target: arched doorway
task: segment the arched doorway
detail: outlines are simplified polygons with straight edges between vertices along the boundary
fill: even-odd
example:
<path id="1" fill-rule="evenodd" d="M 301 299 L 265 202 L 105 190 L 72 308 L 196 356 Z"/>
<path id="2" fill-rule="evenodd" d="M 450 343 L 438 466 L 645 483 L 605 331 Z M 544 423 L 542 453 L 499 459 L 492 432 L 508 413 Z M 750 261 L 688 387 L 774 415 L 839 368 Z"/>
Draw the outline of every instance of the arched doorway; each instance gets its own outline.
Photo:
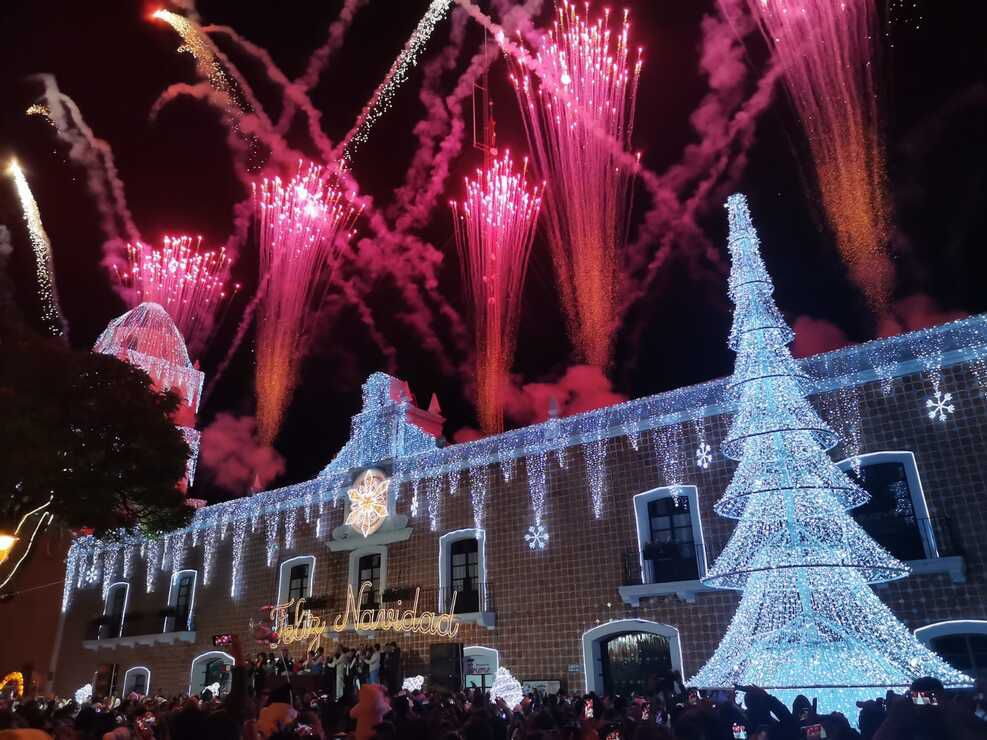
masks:
<path id="1" fill-rule="evenodd" d="M 229 654 L 219 651 L 210 651 L 195 658 L 191 664 L 189 694 L 193 695 L 200 694 L 206 688 L 214 684 L 219 684 L 219 695 L 225 694 L 230 690 L 231 674 L 231 669 L 236 661 Z"/>
<path id="2" fill-rule="evenodd" d="M 652 691 L 670 670 L 683 671 L 679 633 L 675 627 L 640 619 L 614 620 L 587 631 L 582 638 L 586 690 L 602 694 L 619 694 L 644 693 Z"/>

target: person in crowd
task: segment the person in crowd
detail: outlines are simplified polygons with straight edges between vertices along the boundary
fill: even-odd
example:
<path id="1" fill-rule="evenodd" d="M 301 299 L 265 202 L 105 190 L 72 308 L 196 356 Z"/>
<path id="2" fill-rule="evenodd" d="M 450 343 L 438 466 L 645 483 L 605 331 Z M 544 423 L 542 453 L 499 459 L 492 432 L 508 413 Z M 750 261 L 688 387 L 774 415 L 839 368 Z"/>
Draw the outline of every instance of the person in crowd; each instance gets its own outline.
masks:
<path id="1" fill-rule="evenodd" d="M 251 696 L 250 679 L 270 656 L 243 661 L 237 641 L 229 648 L 235 660 L 227 693 L 214 697 L 208 690 L 193 696 L 165 696 L 160 690 L 153 696 L 95 697 L 81 705 L 47 696 L 0 699 L 0 737 L 70 740 L 199 740 L 283 740 L 290 738 L 398 739 L 503 740 L 802 740 L 821 738 L 828 740 L 970 740 L 987 737 L 982 692 L 947 692 L 936 679 L 917 679 L 905 694 L 890 693 L 859 704 L 859 718 L 821 713 L 810 691 L 795 700 L 790 708 L 770 693 L 755 686 L 738 687 L 746 693 L 742 706 L 731 691 L 690 691 L 669 681 L 647 685 L 643 695 L 622 696 L 532 693 L 513 707 L 481 690 L 453 691 L 388 692 L 383 684 L 364 683 L 357 694 L 340 693 L 338 700 L 321 692 L 296 693 L 282 677 L 273 677 L 274 685 Z M 331 660 L 357 661 L 357 651 L 342 648 Z"/>
<path id="2" fill-rule="evenodd" d="M 374 684 L 380 684 L 381 648 L 380 644 L 375 644 L 372 649 L 367 662 L 369 675 L 369 683 Z"/>

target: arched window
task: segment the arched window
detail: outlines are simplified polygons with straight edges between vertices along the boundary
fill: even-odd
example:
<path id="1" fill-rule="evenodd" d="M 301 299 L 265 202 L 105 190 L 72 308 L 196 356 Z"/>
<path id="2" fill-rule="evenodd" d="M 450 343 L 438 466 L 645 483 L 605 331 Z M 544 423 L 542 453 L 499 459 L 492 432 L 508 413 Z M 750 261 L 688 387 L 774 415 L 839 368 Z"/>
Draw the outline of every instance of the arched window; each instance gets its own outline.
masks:
<path id="1" fill-rule="evenodd" d="M 169 588 L 168 601 L 169 611 L 175 610 L 164 618 L 163 632 L 171 632 L 190 631 L 194 629 L 193 622 L 195 598 L 195 592 L 197 581 L 197 571 L 188 569 L 175 572 L 172 576 Z"/>
<path id="2" fill-rule="evenodd" d="M 370 587 L 365 593 L 359 605 L 361 609 L 370 608 L 377 608 L 387 587 L 387 547 L 383 545 L 376 545 L 356 549 L 351 552 L 349 558 L 348 581 L 353 588 L 354 596 L 358 598 L 362 584 L 366 582 L 372 583 Z"/>
<path id="3" fill-rule="evenodd" d="M 286 603 L 292 599 L 307 598 L 312 597 L 315 568 L 315 557 L 310 555 L 301 555 L 289 559 L 282 562 L 279 568 L 278 604 Z"/>
<path id="4" fill-rule="evenodd" d="M 908 451 L 882 451 L 863 454 L 841 461 L 838 466 L 870 494 L 870 501 L 849 511 L 859 525 L 878 543 L 896 557 L 904 561 L 939 557 L 938 543 L 928 509 L 914 454 Z"/>
<path id="5" fill-rule="evenodd" d="M 463 649 L 464 663 L 464 679 L 466 688 L 479 688 L 485 690 L 491 689 L 499 664 L 499 652 L 495 649 L 482 646 L 469 646 Z"/>
<path id="6" fill-rule="evenodd" d="M 122 694 L 124 698 L 131 693 L 136 693 L 143 696 L 147 695 L 150 690 L 150 670 L 144 666 L 137 666 L 129 669 L 125 672 L 124 677 Z"/>
<path id="7" fill-rule="evenodd" d="M 679 630 L 673 626 L 640 619 L 621 619 L 602 624 L 584 633 L 582 639 L 583 665 L 587 692 L 628 695 L 632 692 L 648 696 L 657 689 L 669 671 L 676 670 L 684 676 Z"/>
<path id="8" fill-rule="evenodd" d="M 221 651 L 209 651 L 198 656 L 192 661 L 190 673 L 189 695 L 200 695 L 205 688 L 215 687 L 219 696 L 229 692 L 232 676 L 231 671 L 236 662 L 231 655 Z"/>
<path id="9" fill-rule="evenodd" d="M 451 610 L 460 615 L 488 612 L 489 606 L 485 560 L 485 530 L 472 528 L 454 531 L 441 536 L 439 542 L 439 595 L 438 612 Z"/>
<path id="10" fill-rule="evenodd" d="M 121 637 L 123 633 L 129 596 L 129 583 L 123 582 L 118 582 L 111 585 L 107 591 L 104 605 L 103 618 L 98 637 L 102 639 L 109 639 Z"/>
<path id="11" fill-rule="evenodd" d="M 920 628 L 915 631 L 916 637 L 955 668 L 978 680 L 987 680 L 987 620 L 952 620 L 937 623 Z"/>
<path id="12" fill-rule="evenodd" d="M 705 575 L 707 566 L 705 547 L 699 510 L 698 489 L 691 485 L 658 488 L 638 494 L 633 498 L 638 540 L 638 560 L 640 567 L 642 584 L 668 583 L 698 580 Z"/>

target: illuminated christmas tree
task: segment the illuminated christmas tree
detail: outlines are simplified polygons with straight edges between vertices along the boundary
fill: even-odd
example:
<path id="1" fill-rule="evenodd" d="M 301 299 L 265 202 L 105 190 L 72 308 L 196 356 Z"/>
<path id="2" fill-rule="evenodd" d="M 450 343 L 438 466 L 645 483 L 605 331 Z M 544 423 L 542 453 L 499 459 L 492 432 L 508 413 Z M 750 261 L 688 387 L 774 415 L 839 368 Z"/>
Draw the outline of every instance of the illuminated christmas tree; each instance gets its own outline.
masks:
<path id="1" fill-rule="evenodd" d="M 738 409 L 721 447 L 725 455 L 740 462 L 731 482 L 714 509 L 721 516 L 739 519 L 734 534 L 702 582 L 711 587 L 743 591 L 739 607 L 715 653 L 690 682 L 703 688 L 731 688 L 736 684 L 761 686 L 789 705 L 798 693 L 818 698 L 820 711 L 841 711 L 852 720 L 857 717 L 856 700 L 881 697 L 889 687 L 901 691 L 919 676 L 935 676 L 948 687 L 973 683 L 920 643 L 871 590 L 870 585 L 906 577 L 909 569 L 870 538 L 847 511 L 868 501 L 870 495 L 847 477 L 825 453 L 839 441 L 806 399 L 813 383 L 786 348 L 794 336 L 773 301 L 773 285 L 764 266 L 744 195 L 733 195 L 728 201 L 732 266 L 728 292 L 736 308 L 728 344 L 737 354 L 735 371 L 727 387 Z"/>

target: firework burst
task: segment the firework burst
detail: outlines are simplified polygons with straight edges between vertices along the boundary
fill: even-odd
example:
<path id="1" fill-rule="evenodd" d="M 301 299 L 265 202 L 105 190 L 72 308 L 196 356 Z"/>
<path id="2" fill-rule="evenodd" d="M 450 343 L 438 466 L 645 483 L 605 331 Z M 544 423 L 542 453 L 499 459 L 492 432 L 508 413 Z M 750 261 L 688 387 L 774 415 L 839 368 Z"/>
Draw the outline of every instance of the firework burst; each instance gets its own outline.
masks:
<path id="1" fill-rule="evenodd" d="M 231 261 L 223 248 L 216 250 L 201 250 L 201 237 L 194 239 L 188 236 L 165 236 L 160 250 L 142 242 L 127 244 L 129 270 L 117 273 L 118 282 L 130 293 L 132 305 L 149 302 L 160 304 L 178 327 L 190 348 L 201 350 L 206 344 L 214 326 L 217 313 L 228 297 L 225 287 Z M 233 294 L 240 289 L 238 284 L 233 287 Z"/>
<path id="2" fill-rule="evenodd" d="M 851 276 L 876 312 L 884 313 L 893 287 L 893 268 L 886 251 L 891 209 L 886 186 L 885 158 L 874 74 L 878 23 L 874 0 L 745 0 L 782 66 L 784 82 L 807 134 L 817 176 L 822 203 Z"/>
<path id="3" fill-rule="evenodd" d="M 473 180 L 466 178 L 466 198 L 460 203 L 452 202 L 456 239 L 464 281 L 472 309 L 474 322 L 478 414 L 481 427 L 487 433 L 497 433 L 503 429 L 503 391 L 512 362 L 516 341 L 522 289 L 542 198 L 542 186 L 528 186 L 526 177 L 527 159 L 519 172 L 515 167 L 508 151 L 477 172 Z"/>
<path id="4" fill-rule="evenodd" d="M 297 174 L 286 183 L 279 178 L 264 179 L 254 191 L 259 224 L 260 266 L 266 289 L 257 309 L 258 320 L 255 381 L 259 435 L 264 443 L 271 444 L 277 435 L 296 384 L 299 369 L 316 316 L 331 282 L 340 252 L 353 236 L 352 228 L 360 211 L 353 204 L 356 194 L 344 190 L 338 177 L 318 166 L 300 164 Z"/>
<path id="5" fill-rule="evenodd" d="M 587 362 L 602 367 L 608 366 L 617 314 L 619 251 L 625 239 L 635 170 L 614 153 L 613 141 L 626 149 L 630 148 L 637 88 L 641 67 L 640 51 L 634 61 L 628 44 L 630 29 L 627 12 L 614 32 L 609 9 L 594 20 L 580 14 L 573 3 L 561 2 L 552 27 L 531 63 L 522 64 L 515 55 L 512 75 L 536 168 L 547 181 L 545 196 L 548 236 L 571 337 L 579 353 Z M 529 72 L 533 67 L 539 71 L 537 82 Z"/>

